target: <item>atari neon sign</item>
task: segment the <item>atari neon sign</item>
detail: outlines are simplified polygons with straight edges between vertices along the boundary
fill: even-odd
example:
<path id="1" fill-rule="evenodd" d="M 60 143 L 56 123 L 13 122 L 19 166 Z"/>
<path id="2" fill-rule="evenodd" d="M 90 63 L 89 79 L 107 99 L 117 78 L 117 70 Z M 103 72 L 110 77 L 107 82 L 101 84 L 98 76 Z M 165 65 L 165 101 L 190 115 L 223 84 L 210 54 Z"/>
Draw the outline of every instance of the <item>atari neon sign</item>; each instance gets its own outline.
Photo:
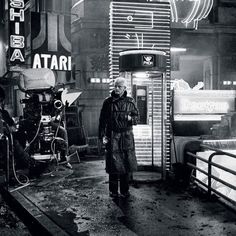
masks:
<path id="1" fill-rule="evenodd" d="M 9 48 L 10 56 L 9 56 L 11 64 L 21 64 L 25 62 L 24 54 L 25 42 L 24 30 L 25 12 L 25 0 L 9 0 Z"/>
<path id="2" fill-rule="evenodd" d="M 31 12 L 31 35 L 32 43 L 31 58 L 32 68 L 48 68 L 52 70 L 67 71 L 71 71 L 71 33 L 70 28 L 71 20 L 70 16 L 65 16 L 61 14 L 43 13 Z"/>

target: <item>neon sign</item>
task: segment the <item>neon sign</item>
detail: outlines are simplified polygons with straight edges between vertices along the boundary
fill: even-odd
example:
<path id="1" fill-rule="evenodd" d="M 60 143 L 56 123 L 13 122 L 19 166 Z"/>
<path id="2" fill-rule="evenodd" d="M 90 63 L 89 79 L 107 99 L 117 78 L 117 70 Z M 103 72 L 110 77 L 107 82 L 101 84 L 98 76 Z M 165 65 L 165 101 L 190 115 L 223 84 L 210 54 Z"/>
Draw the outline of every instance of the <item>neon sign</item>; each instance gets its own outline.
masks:
<path id="1" fill-rule="evenodd" d="M 174 90 L 174 115 L 183 114 L 181 115 L 200 114 L 223 114 L 228 112 L 234 110 L 235 103 L 234 98 L 235 100 L 235 90 L 196 90 L 188 89 L 190 90 Z"/>
<path id="2" fill-rule="evenodd" d="M 199 21 L 207 17 L 209 14 L 213 6 L 214 0 L 159 0 L 162 2 L 168 2 L 170 3 L 171 11 L 171 16 L 172 22 L 180 22 L 186 25 L 186 26 L 191 23 L 193 22 L 194 28 L 197 29 Z M 184 18 L 180 17 L 180 15 L 187 7 L 188 11 L 185 17 Z M 157 0 L 147 0 L 147 2 L 154 2 Z"/>
<path id="3" fill-rule="evenodd" d="M 209 14 L 212 8 L 214 0 L 169 0 L 171 8 L 171 16 L 172 22 L 179 22 L 179 18 L 180 12 L 183 8 L 181 9 L 182 6 L 189 7 L 189 10 L 187 14 L 181 21 L 181 22 L 187 26 L 189 23 L 193 22 L 195 30 L 198 26 L 198 22 L 204 18 L 206 18 Z"/>
<path id="4" fill-rule="evenodd" d="M 37 53 L 34 55 L 32 68 L 48 68 L 52 70 L 56 70 L 69 71 L 71 70 L 71 56 L 67 56 L 69 57 L 62 55 L 61 56 L 46 54 L 39 54 Z"/>
<path id="5" fill-rule="evenodd" d="M 136 19 L 134 18 L 141 18 L 144 23 L 137 23 L 137 20 L 135 26 L 135 28 L 146 29 L 152 29 L 154 26 L 154 22 L 153 24 L 154 18 L 154 13 L 151 11 L 139 10 L 135 10 L 133 14 L 127 16 L 127 20 L 128 22 L 132 22 Z M 145 24 L 146 22 L 147 24 L 147 25 Z"/>
<path id="6" fill-rule="evenodd" d="M 67 71 L 71 71 L 72 68 L 71 63 L 71 30 L 70 32 L 71 17 L 60 14 L 44 13 L 31 12 L 31 17 L 32 18 L 31 25 L 31 35 L 32 43 L 31 58 L 32 68 L 48 68 L 52 70 Z"/>
<path id="7" fill-rule="evenodd" d="M 9 48 L 10 56 L 9 56 L 11 64 L 21 64 L 25 62 L 24 53 L 25 43 L 24 28 L 25 14 L 25 10 L 26 2 L 28 2 L 28 0 L 9 0 Z"/>
<path id="8" fill-rule="evenodd" d="M 180 109 L 180 112 L 193 113 L 227 113 L 229 106 L 228 102 L 224 101 L 213 101 L 209 100 L 199 101 L 193 101 L 186 99 L 181 99 L 180 102 L 180 108 L 182 108 L 183 110 Z"/>

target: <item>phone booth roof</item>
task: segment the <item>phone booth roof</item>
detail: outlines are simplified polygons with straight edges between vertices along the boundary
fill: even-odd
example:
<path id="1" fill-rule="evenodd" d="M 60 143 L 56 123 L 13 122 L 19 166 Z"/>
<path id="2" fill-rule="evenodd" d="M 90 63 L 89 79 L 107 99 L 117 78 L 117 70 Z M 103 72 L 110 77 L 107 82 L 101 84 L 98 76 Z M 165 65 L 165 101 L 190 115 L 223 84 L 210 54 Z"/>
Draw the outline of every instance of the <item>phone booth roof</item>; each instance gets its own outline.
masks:
<path id="1" fill-rule="evenodd" d="M 162 51 L 153 50 L 141 49 L 132 49 L 134 50 L 129 50 L 123 51 L 119 53 L 119 68 L 120 72 L 127 71 L 156 71 L 165 72 L 166 70 L 166 53 Z"/>

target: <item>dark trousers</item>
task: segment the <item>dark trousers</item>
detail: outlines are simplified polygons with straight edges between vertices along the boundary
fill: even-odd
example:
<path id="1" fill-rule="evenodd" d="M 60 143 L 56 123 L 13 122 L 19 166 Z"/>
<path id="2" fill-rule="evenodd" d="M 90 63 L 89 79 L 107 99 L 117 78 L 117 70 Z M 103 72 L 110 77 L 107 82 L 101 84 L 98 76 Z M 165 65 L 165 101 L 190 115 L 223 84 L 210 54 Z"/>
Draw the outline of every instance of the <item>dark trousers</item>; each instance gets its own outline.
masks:
<path id="1" fill-rule="evenodd" d="M 129 188 L 129 173 L 125 173 L 127 174 L 109 174 L 109 191 L 113 193 L 118 193 L 118 189 L 119 181 L 120 179 L 120 193 L 122 194 L 126 194 L 128 192 Z"/>

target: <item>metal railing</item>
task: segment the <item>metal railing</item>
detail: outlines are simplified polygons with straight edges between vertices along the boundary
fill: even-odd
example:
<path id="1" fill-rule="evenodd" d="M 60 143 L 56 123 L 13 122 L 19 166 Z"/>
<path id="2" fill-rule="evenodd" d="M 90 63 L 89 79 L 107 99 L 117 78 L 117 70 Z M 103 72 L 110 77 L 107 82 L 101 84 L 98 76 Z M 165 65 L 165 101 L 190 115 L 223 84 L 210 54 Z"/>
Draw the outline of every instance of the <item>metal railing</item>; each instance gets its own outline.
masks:
<path id="1" fill-rule="evenodd" d="M 207 189 L 208 196 L 210 197 L 212 194 L 212 192 L 231 203 L 234 204 L 236 203 L 234 200 L 228 197 L 212 187 L 212 179 L 213 179 L 217 181 L 230 188 L 231 189 L 236 191 L 236 186 L 229 183 L 219 178 L 212 174 L 212 167 L 216 167 L 231 174 L 236 176 L 236 171 L 221 165 L 214 162 L 213 163 L 213 158 L 217 156 L 222 155 L 230 157 L 236 159 L 236 155 L 230 153 L 207 145 L 201 144 L 200 147 L 206 150 L 210 150 L 214 152 L 213 153 L 209 155 L 208 159 L 207 160 L 197 155 L 187 151 L 187 155 L 192 157 L 196 159 L 194 160 L 199 160 L 206 163 L 208 166 L 208 172 L 198 167 L 192 163 L 187 160 L 187 165 L 194 169 L 196 171 L 198 171 L 202 173 L 208 177 L 208 182 L 207 184 L 203 182 L 195 176 L 191 176 L 195 181 L 199 183 Z"/>

